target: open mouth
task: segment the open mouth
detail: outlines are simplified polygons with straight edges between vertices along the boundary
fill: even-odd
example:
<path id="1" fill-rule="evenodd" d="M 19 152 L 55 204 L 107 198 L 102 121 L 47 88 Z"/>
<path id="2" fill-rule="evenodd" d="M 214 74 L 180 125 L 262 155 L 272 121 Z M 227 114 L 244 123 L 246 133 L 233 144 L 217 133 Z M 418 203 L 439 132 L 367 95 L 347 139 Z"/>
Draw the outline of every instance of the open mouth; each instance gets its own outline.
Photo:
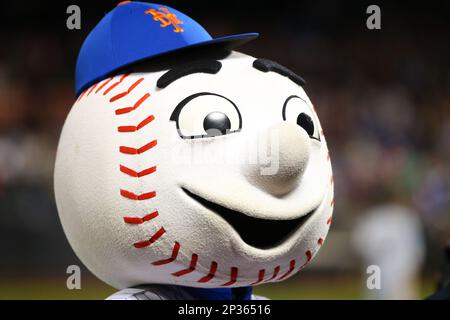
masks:
<path id="1" fill-rule="evenodd" d="M 232 210 L 213 202 L 207 200 L 195 194 L 184 188 L 182 188 L 185 193 L 208 209 L 216 213 L 229 223 L 240 236 L 245 243 L 256 248 L 263 249 L 274 247 L 280 244 L 305 223 L 315 210 L 315 209 L 303 216 L 295 219 L 287 220 L 280 220 L 266 219 L 251 217 L 241 212 Z"/>

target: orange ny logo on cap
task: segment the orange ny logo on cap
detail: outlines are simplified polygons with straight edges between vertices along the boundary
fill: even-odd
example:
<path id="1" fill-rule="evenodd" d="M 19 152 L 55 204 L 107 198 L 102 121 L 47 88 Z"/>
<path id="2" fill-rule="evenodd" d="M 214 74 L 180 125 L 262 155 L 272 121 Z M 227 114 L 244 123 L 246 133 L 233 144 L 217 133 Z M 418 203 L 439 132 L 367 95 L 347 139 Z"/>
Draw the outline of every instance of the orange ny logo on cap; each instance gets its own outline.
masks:
<path id="1" fill-rule="evenodd" d="M 177 33 L 180 32 L 184 32 L 184 29 L 180 28 L 178 25 L 183 23 L 182 21 L 178 19 L 176 15 L 170 12 L 167 8 L 161 7 L 158 11 L 154 9 L 150 9 L 146 11 L 145 10 L 145 14 L 152 14 L 155 21 L 157 21 L 161 22 L 160 27 L 166 27 L 170 25 L 173 25 L 174 29 L 172 30 Z"/>

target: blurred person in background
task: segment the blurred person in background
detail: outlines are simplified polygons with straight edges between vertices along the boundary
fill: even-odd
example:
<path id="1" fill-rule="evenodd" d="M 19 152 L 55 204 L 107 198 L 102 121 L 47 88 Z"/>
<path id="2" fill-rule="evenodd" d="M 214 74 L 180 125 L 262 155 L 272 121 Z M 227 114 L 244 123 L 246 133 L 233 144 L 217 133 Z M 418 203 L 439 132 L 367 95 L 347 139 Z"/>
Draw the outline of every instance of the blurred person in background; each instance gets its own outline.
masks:
<path id="1" fill-rule="evenodd" d="M 391 189 L 392 187 L 387 186 L 376 191 L 380 198 L 379 202 L 362 213 L 355 227 L 353 237 L 353 243 L 363 262 L 364 268 L 373 265 L 378 266 L 380 271 L 380 287 L 373 289 L 367 288 L 365 295 L 368 299 L 418 299 L 419 295 L 417 284 L 425 252 L 425 244 L 422 225 L 418 214 L 397 191 Z"/>

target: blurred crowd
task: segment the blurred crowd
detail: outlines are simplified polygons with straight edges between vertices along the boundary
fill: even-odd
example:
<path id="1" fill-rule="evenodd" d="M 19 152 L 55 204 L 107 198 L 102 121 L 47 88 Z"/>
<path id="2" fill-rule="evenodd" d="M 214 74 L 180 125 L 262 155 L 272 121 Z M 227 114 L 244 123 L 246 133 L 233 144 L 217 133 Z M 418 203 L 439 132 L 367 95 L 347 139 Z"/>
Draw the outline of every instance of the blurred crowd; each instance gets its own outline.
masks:
<path id="1" fill-rule="evenodd" d="M 302 75 L 307 81 L 306 90 L 318 111 L 331 153 L 335 178 L 336 204 L 333 231 L 351 232 L 361 213 L 374 206 L 389 202 L 406 206 L 418 213 L 428 236 L 436 242 L 450 237 L 450 70 L 447 58 L 450 54 L 448 39 L 449 25 L 440 20 L 423 20 L 427 24 L 417 27 L 407 11 L 384 12 L 382 30 L 370 31 L 365 28 L 365 12 L 363 7 L 351 8 L 347 5 L 340 7 L 333 0 L 326 7 L 309 1 L 297 8 L 284 3 L 282 16 L 258 6 L 256 15 L 249 15 L 250 5 L 244 5 L 245 10 L 208 11 L 201 3 L 188 5 L 167 1 L 197 19 L 215 35 L 231 34 L 235 32 L 259 31 L 262 37 L 240 49 L 244 52 L 277 61 Z M 65 6 L 59 6 L 61 18 L 45 22 L 47 3 L 41 11 L 23 10 L 10 2 L 9 13 L 28 16 L 42 12 L 41 24 L 15 27 L 14 16 L 4 17 L 12 26 L 0 31 L 3 41 L 0 51 L 0 249 L 2 253 L 0 271 L 17 272 L 30 269 L 50 272 L 73 257 L 59 224 L 53 197 L 52 174 L 58 137 L 66 115 L 74 101 L 73 72 L 77 52 L 87 31 L 115 4 L 105 5 L 100 9 L 87 4 L 81 6 L 83 17 L 81 31 L 65 29 Z"/>

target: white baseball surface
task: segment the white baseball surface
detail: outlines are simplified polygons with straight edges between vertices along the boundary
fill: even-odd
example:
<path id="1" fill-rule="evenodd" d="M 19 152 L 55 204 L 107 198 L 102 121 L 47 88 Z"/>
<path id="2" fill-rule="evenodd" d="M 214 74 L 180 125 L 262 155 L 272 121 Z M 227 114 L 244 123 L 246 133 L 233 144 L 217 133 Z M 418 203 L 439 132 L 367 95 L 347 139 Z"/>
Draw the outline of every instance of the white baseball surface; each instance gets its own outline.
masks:
<path id="1" fill-rule="evenodd" d="M 74 104 L 66 120 L 59 143 L 55 171 L 55 191 L 58 210 L 65 233 L 77 255 L 94 274 L 107 283 L 119 289 L 137 285 L 156 283 L 204 287 L 236 287 L 284 280 L 303 268 L 315 255 L 323 243 L 330 225 L 333 206 L 333 178 L 327 145 L 316 113 L 304 90 L 288 78 L 274 72 L 262 72 L 251 66 L 255 58 L 235 51 L 222 61 L 222 69 L 216 74 L 196 73 L 180 78 L 161 90 L 155 84 L 164 71 L 118 75 L 99 82 L 86 90 Z M 277 221 L 296 219 L 309 213 L 307 220 L 282 239 L 268 247 L 259 248 L 244 241 L 244 237 L 227 220 L 192 197 L 185 190 L 206 200 L 255 219 L 272 220 L 275 228 Z M 219 136 L 195 139 L 184 139 L 179 136 L 188 132 L 204 135 L 203 118 L 214 110 L 226 114 L 235 132 Z M 262 142 L 278 151 L 276 171 L 268 175 L 261 175 L 262 160 L 245 160 L 252 148 Z M 169 119 L 176 106 L 185 98 L 199 92 L 214 93 L 191 100 L 180 112 L 177 124 Z M 299 113 L 308 114 L 314 123 L 314 140 L 295 122 Z M 286 106 L 286 121 L 282 117 L 283 104 L 292 95 L 299 96 Z M 208 157 L 218 155 L 224 161 L 211 161 Z M 270 233 L 259 234 L 261 238 L 270 239 Z M 247 226 L 249 231 L 258 227 L 256 223 Z M 239 129 L 239 113 L 243 127 Z M 238 113 L 229 101 L 224 96 L 236 105 Z"/>

